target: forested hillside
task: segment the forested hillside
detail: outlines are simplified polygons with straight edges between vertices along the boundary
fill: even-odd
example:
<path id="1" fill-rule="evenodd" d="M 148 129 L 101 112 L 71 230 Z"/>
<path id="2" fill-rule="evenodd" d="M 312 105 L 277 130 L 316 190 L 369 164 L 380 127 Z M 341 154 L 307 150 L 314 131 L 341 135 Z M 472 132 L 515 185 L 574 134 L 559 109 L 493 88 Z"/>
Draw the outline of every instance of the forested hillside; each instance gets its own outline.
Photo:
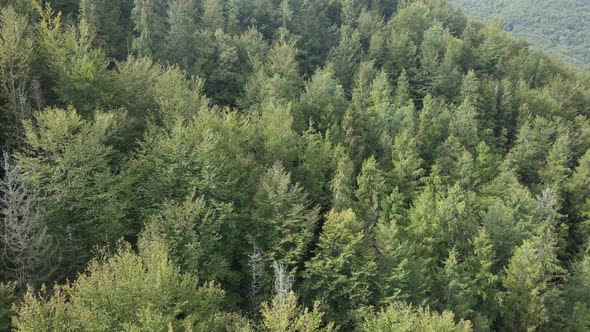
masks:
<path id="1" fill-rule="evenodd" d="M 489 21 L 495 18 L 501 19 L 505 24 L 507 30 L 511 32 L 517 37 L 528 39 L 533 47 L 543 50 L 556 57 L 560 57 L 580 68 L 587 68 L 590 63 L 590 2 L 583 0 L 559 0 L 555 1 L 547 0 L 450 0 L 451 3 L 462 8 L 468 15 Z"/>
<path id="2" fill-rule="evenodd" d="M 590 323 L 590 78 L 512 38 L 500 25 L 475 22 L 443 0 L 55 0 L 5 0 L 0 2 L 0 143 L 2 147 L 0 193 L 0 330 L 40 331 L 589 331 Z"/>

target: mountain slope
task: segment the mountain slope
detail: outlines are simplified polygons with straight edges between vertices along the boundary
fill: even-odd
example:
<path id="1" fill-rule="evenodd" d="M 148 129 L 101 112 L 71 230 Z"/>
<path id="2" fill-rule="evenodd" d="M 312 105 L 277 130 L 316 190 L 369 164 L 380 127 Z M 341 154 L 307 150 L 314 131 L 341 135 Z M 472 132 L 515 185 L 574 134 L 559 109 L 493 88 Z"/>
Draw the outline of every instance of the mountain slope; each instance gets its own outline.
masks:
<path id="1" fill-rule="evenodd" d="M 467 14 L 484 20 L 490 20 L 498 16 L 504 21 L 507 30 L 512 32 L 516 37 L 528 39 L 535 48 L 539 48 L 551 54 L 563 57 L 567 61 L 579 67 L 584 67 L 590 65 L 590 2 L 583 0 L 560 0 L 556 1 L 544 0 L 451 0 L 450 2 L 463 8 Z"/>

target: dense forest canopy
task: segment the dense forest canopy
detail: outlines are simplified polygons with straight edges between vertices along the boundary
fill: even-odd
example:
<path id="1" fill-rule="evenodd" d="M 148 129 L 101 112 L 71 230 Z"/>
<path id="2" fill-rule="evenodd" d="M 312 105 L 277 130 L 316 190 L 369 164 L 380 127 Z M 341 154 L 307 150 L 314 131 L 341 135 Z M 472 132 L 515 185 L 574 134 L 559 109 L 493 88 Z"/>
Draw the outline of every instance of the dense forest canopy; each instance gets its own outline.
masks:
<path id="1" fill-rule="evenodd" d="M 485 24 L 469 18 L 443 0 L 2 0 L 0 10 L 0 144 L 2 148 L 0 190 L 0 330 L 41 331 L 590 331 L 590 77 L 529 47 L 525 41 L 513 39 L 500 23 Z"/>
<path id="2" fill-rule="evenodd" d="M 560 0 L 556 1 L 546 0 L 450 0 L 451 3 L 464 9 L 465 13 L 471 16 L 490 21 L 495 18 L 499 18 L 505 22 L 506 29 L 512 32 L 516 37 L 528 39 L 534 47 L 542 50 L 556 57 L 560 57 L 579 68 L 587 68 L 590 64 L 590 2 L 583 0 Z"/>

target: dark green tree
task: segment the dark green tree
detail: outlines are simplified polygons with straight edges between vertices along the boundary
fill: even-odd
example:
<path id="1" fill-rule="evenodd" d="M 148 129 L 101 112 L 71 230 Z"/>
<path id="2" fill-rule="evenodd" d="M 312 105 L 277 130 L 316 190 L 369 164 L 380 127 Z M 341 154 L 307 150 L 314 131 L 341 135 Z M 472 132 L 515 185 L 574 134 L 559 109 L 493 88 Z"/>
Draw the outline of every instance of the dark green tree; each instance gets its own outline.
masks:
<path id="1" fill-rule="evenodd" d="M 306 269 L 303 275 L 303 293 L 306 300 L 319 299 L 326 309 L 326 318 L 339 324 L 350 324 L 352 310 L 360 306 L 372 303 L 376 273 L 375 257 L 366 237 L 363 224 L 350 209 L 342 212 L 332 211 L 328 213 L 318 245 L 315 256 L 306 263 Z"/>

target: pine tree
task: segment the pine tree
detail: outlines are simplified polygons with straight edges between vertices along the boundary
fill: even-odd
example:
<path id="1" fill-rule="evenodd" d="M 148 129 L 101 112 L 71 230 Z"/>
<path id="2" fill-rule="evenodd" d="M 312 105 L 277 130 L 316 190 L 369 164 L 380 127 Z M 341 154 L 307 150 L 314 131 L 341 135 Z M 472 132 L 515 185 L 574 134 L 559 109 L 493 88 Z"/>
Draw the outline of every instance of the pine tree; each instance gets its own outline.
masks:
<path id="1" fill-rule="evenodd" d="M 341 211 L 354 208 L 354 191 L 355 187 L 354 178 L 354 166 L 351 160 L 347 158 L 344 158 L 339 160 L 337 169 L 331 183 L 332 195 L 332 202 L 331 206 L 336 210 Z"/>
<path id="2" fill-rule="evenodd" d="M 337 167 L 337 162 L 342 154 L 340 149 L 334 148 L 329 138 L 324 136 L 310 128 L 302 134 L 298 151 L 298 156 L 299 164 L 293 174 L 295 180 L 301 184 L 309 194 L 310 200 L 315 204 L 325 207 L 329 206 L 331 198 L 331 181 Z"/>
<path id="3" fill-rule="evenodd" d="M 541 227 L 539 234 L 528 240 L 518 247 L 505 270 L 505 276 L 502 282 L 506 290 L 502 314 L 504 321 L 504 327 L 514 331 L 528 331 L 540 328 L 552 320 L 554 315 L 559 308 L 561 291 L 559 284 L 555 282 L 564 277 L 565 272 L 561 266 L 557 256 L 556 238 L 551 225 L 544 223 Z"/>
<path id="4" fill-rule="evenodd" d="M 132 47 L 136 54 L 142 57 L 146 56 L 156 60 L 165 60 L 165 56 L 166 50 L 161 41 L 165 40 L 166 35 L 169 30 L 167 15 L 169 6 L 168 1 L 164 0 L 138 0 L 134 2 L 134 7 L 131 14 L 132 20 L 134 24 L 135 37 L 132 42 Z"/>
<path id="5" fill-rule="evenodd" d="M 573 232 L 576 243 L 583 243 L 587 242 L 590 234 L 590 195 L 586 189 L 590 186 L 590 149 L 579 159 L 579 164 L 574 171 L 572 175 L 567 182 L 567 191 L 570 198 L 571 207 L 569 211 L 570 215 L 574 218 Z"/>
<path id="6" fill-rule="evenodd" d="M 463 78 L 461 89 L 457 102 L 462 102 L 477 108 L 480 106 L 481 98 L 481 91 L 480 93 L 481 84 L 474 70 L 470 70 Z"/>
<path id="7" fill-rule="evenodd" d="M 264 151 L 261 154 L 261 160 L 264 165 L 271 165 L 280 160 L 287 169 L 293 169 L 297 158 L 297 146 L 299 138 L 293 129 L 293 118 L 291 114 L 291 109 L 290 104 L 286 106 L 268 103 L 262 108 L 260 119 L 260 135 L 263 142 Z"/>
<path id="8" fill-rule="evenodd" d="M 450 119 L 450 114 L 448 110 L 440 100 L 428 95 L 423 99 L 423 108 L 419 115 L 416 136 L 417 141 L 421 143 L 422 156 L 427 166 L 432 164 L 438 148 L 441 143 L 445 141 L 449 134 L 448 131 L 448 126 Z"/>
<path id="9" fill-rule="evenodd" d="M 293 41 L 285 40 L 278 40 L 269 52 L 265 66 L 260 64 L 246 84 L 243 98 L 239 102 L 240 106 L 244 109 L 259 107 L 266 102 L 288 103 L 297 99 L 304 83 L 299 75 L 296 59 L 297 50 Z"/>
<path id="10" fill-rule="evenodd" d="M 478 115 L 476 109 L 472 106 L 468 100 L 465 100 L 452 114 L 449 124 L 449 134 L 457 138 L 459 142 L 469 151 L 474 151 L 475 146 L 479 139 L 478 134 L 479 124 L 477 119 Z"/>
<path id="11" fill-rule="evenodd" d="M 475 302 L 472 280 L 468 274 L 465 262 L 459 260 L 457 251 L 453 249 L 449 253 L 448 257 L 444 260 L 443 265 L 439 272 L 438 279 L 442 291 L 441 298 L 446 308 L 454 313 L 461 318 L 466 318 L 472 315 Z"/>
<path id="12" fill-rule="evenodd" d="M 359 176 L 357 178 L 357 188 L 355 192 L 356 201 L 357 201 L 355 210 L 357 214 L 365 224 L 365 227 L 370 228 L 377 220 L 379 213 L 380 213 L 381 203 L 385 195 L 387 195 L 384 176 L 377 163 L 374 157 L 370 157 L 363 162 Z"/>
<path id="13" fill-rule="evenodd" d="M 223 30 L 225 26 L 224 11 L 224 0 L 203 0 L 203 12 L 201 18 L 201 24 L 204 29 L 208 29 L 214 31 L 218 29 Z"/>
<path id="14" fill-rule="evenodd" d="M 296 126 L 301 130 L 305 130 L 311 121 L 314 127 L 323 134 L 330 129 L 331 134 L 338 136 L 343 118 L 348 105 L 343 88 L 334 77 L 334 73 L 333 68 L 329 67 L 324 69 L 320 69 L 316 71 L 310 81 L 306 82 L 304 93 L 301 96 L 299 103 L 295 107 L 296 113 Z"/>
<path id="15" fill-rule="evenodd" d="M 335 76 L 339 83 L 343 85 L 345 91 L 350 91 L 353 84 L 353 79 L 359 65 L 361 58 L 361 50 L 360 33 L 351 26 L 349 25 L 341 25 L 339 32 L 339 43 L 337 47 L 332 49 L 328 57 L 328 61 L 333 67 L 335 72 Z"/>
<path id="16" fill-rule="evenodd" d="M 359 167 L 363 160 L 372 155 L 382 155 L 383 147 L 382 137 L 383 126 L 379 123 L 379 119 L 371 97 L 371 86 L 376 77 L 377 73 L 372 62 L 362 62 L 356 75 L 352 95 L 352 101 L 346 112 L 343 124 L 345 135 L 345 143 L 349 150 L 352 158 Z"/>
<path id="17" fill-rule="evenodd" d="M 15 286 L 11 283 L 0 283 L 0 329 L 2 330 L 9 331 L 11 328 L 11 320 L 15 313 L 12 308 L 14 302 L 16 302 Z"/>
<path id="18" fill-rule="evenodd" d="M 306 300 L 318 299 L 322 304 L 322 308 L 326 308 L 326 319 L 341 324 L 350 324 L 352 310 L 360 306 L 371 304 L 373 297 L 374 282 L 376 275 L 376 264 L 374 260 L 374 254 L 365 236 L 363 224 L 350 209 L 342 212 L 331 211 L 326 216 L 326 221 L 318 245 L 315 256 L 306 263 L 306 268 L 303 274 L 303 293 Z"/>
<path id="19" fill-rule="evenodd" d="M 422 160 L 420 157 L 416 139 L 407 132 L 404 132 L 395 138 L 392 154 L 392 164 L 391 177 L 393 181 L 405 198 L 407 202 L 411 201 L 418 187 L 418 181 L 424 174 L 424 170 L 422 167 Z"/>
<path id="20" fill-rule="evenodd" d="M 420 291 L 420 287 L 415 287 L 417 283 L 416 279 L 411 279 L 412 275 L 411 267 L 413 262 L 418 261 L 414 255 L 413 248 L 407 240 L 402 240 L 402 235 L 396 221 L 394 220 L 388 222 L 381 220 L 377 224 L 375 230 L 375 244 L 377 252 L 378 274 L 378 280 L 379 302 L 385 304 L 391 303 L 397 300 L 406 300 L 411 297 L 416 298 Z"/>
<path id="21" fill-rule="evenodd" d="M 19 135 L 22 130 L 22 121 L 30 117 L 32 109 L 31 82 L 33 54 L 33 37 L 28 18 L 17 13 L 11 5 L 0 10 L 0 84 L 1 94 L 5 103 L 0 111 L 0 146 L 8 147 L 15 146 L 18 141 Z M 37 107 L 41 107 L 41 100 L 37 99 Z"/>
<path id="22" fill-rule="evenodd" d="M 590 255 L 585 254 L 581 259 L 573 264 L 571 271 L 571 276 L 565 286 L 564 293 L 565 305 L 563 314 L 568 327 L 575 331 L 583 331 L 590 328 L 590 300 L 587 295 L 590 291 Z"/>
<path id="23" fill-rule="evenodd" d="M 482 141 L 476 146 L 475 171 L 477 179 L 478 184 L 484 184 L 492 180 L 499 172 L 499 164 L 498 157 L 484 141 Z"/>
<path id="24" fill-rule="evenodd" d="M 292 271 L 302 263 L 302 259 L 312 239 L 316 224 L 319 218 L 319 208 L 310 206 L 307 195 L 298 184 L 291 184 L 290 174 L 285 171 L 281 163 L 277 162 L 269 169 L 261 179 L 259 188 L 254 198 L 254 209 L 253 213 L 254 223 L 249 233 L 255 246 L 261 249 L 268 259 L 276 261 Z"/>
<path id="25" fill-rule="evenodd" d="M 551 147 L 546 159 L 546 166 L 540 170 L 540 176 L 545 186 L 549 186 L 560 196 L 566 180 L 570 175 L 571 173 L 570 167 L 572 155 L 571 148 L 571 140 L 570 135 L 566 134 L 558 137 Z"/>
<path id="26" fill-rule="evenodd" d="M 477 301 L 472 307 L 476 312 L 473 320 L 475 325 L 482 329 L 489 327 L 491 323 L 496 317 L 498 313 L 498 301 L 499 291 L 498 291 L 500 279 L 494 272 L 495 256 L 493 244 L 487 231 L 484 226 L 473 241 L 473 252 L 467 259 L 468 269 L 472 278 L 473 296 L 475 296 Z"/>
<path id="27" fill-rule="evenodd" d="M 130 32 L 125 30 L 127 28 L 124 24 L 122 17 L 123 4 L 121 0 L 110 1 L 100 0 L 80 0 L 80 20 L 87 22 L 92 38 L 92 42 L 93 46 L 102 48 L 106 52 L 107 56 L 122 59 L 127 55 L 127 39 Z"/>
<path id="28" fill-rule="evenodd" d="M 167 37 L 167 42 L 168 48 L 167 53 L 167 57 L 171 62 L 179 65 L 184 69 L 191 72 L 198 72 L 201 70 L 199 61 L 203 63 L 204 59 L 198 59 L 203 45 L 199 45 L 199 42 L 204 45 L 203 40 L 199 40 L 198 27 L 195 17 L 196 15 L 196 7 L 195 0 L 173 0 L 169 6 L 168 19 L 169 29 Z"/>
<path id="29" fill-rule="evenodd" d="M 42 13 L 38 36 L 39 50 L 43 63 L 48 69 L 46 75 L 53 92 L 51 103 L 66 105 L 72 105 L 82 113 L 88 115 L 97 109 L 104 109 L 113 101 L 112 78 L 111 74 L 107 71 L 108 63 L 103 51 L 92 47 L 92 31 L 85 20 L 80 21 L 79 27 L 67 27 L 62 24 L 61 14 L 57 14 L 48 6 Z"/>

